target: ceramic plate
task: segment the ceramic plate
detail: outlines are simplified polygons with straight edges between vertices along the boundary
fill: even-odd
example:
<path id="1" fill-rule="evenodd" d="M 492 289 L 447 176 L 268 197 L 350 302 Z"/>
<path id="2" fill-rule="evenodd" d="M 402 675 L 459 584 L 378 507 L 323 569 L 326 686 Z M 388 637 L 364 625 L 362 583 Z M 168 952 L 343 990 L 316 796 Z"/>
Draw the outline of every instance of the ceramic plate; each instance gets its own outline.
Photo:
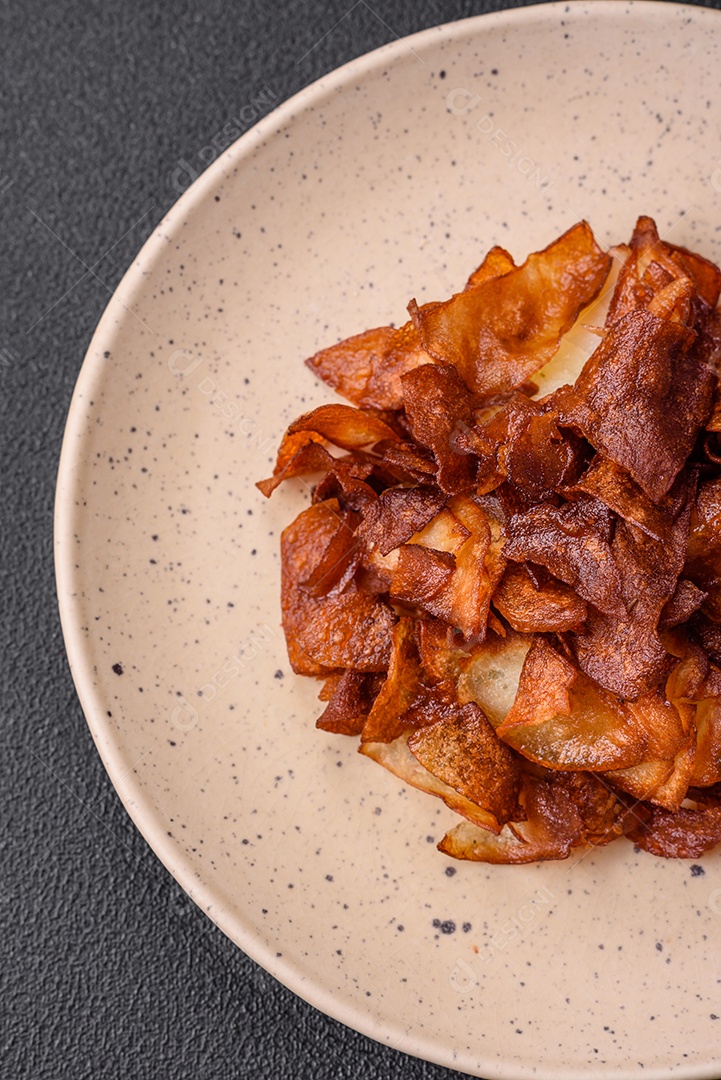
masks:
<path id="1" fill-rule="evenodd" d="M 252 484 L 269 473 L 278 436 L 295 415 L 333 397 L 302 364 L 316 349 L 369 326 L 405 319 L 405 303 L 447 297 L 496 242 L 521 259 L 585 216 L 604 244 L 628 238 L 638 213 L 654 214 L 665 237 L 721 259 L 721 18 L 712 11 L 669 4 L 597 2 L 534 6 L 433 29 L 365 56 L 301 92 L 232 146 L 183 196 L 144 247 L 111 301 L 85 359 L 71 408 L 60 468 L 57 503 L 57 567 L 63 625 L 76 684 L 99 752 L 130 814 L 164 863 L 196 902 L 242 949 L 313 1005 L 374 1038 L 445 1065 L 488 1077 L 712 1077 L 720 1054 L 721 854 L 698 863 L 658 860 L 622 842 L 566 863 L 498 868 L 449 862 L 434 846 L 455 818 L 438 801 L 407 788 L 356 752 L 355 742 L 315 731 L 317 684 L 290 673 L 279 622 L 279 532 L 309 497 L 302 483 L 265 501 Z"/>

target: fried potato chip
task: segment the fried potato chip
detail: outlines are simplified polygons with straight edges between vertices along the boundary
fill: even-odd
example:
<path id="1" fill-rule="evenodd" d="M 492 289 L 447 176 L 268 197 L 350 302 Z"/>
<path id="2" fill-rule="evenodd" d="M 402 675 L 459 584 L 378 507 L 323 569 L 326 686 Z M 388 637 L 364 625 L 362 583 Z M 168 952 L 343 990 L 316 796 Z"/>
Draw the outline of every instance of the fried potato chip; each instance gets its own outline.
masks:
<path id="1" fill-rule="evenodd" d="M 580 668 L 603 686 L 625 699 L 634 699 L 659 684 L 666 669 L 666 652 L 656 630 L 666 604 L 674 594 L 683 563 L 689 531 L 691 504 L 696 477 L 686 476 L 679 479 L 667 501 L 668 524 L 665 542 L 660 542 L 623 520 L 617 521 L 611 551 L 620 575 L 624 612 L 612 616 L 599 610 L 590 610 L 584 626 L 574 637 L 573 650 Z"/>
<path id="2" fill-rule="evenodd" d="M 476 804 L 424 768 L 408 748 L 408 732 L 390 743 L 360 743 L 359 752 L 380 764 L 400 778 L 405 783 L 417 788 L 426 793 L 439 797 L 449 808 L 485 830 L 498 831 L 499 825 L 491 812 Z"/>
<path id="3" fill-rule="evenodd" d="M 696 735 L 695 727 L 686 728 L 683 717 L 676 706 L 666 699 L 659 690 L 640 697 L 636 703 L 626 703 L 625 707 L 645 736 L 646 748 L 643 760 L 632 767 L 605 772 L 605 778 L 619 788 L 640 800 L 649 800 L 668 809 L 679 808 L 688 787 L 694 763 Z"/>
<path id="4" fill-rule="evenodd" d="M 408 544 L 399 548 L 397 564 L 391 579 L 390 592 L 392 600 L 420 608 L 446 621 L 450 621 L 452 604 L 451 584 L 456 566 L 455 558 L 451 554 L 415 544 Z"/>
<path id="5" fill-rule="evenodd" d="M 444 507 L 428 522 L 410 538 L 410 543 L 456 556 L 471 534 L 460 520 L 448 507 Z"/>
<path id="6" fill-rule="evenodd" d="M 437 488 L 429 485 L 419 485 L 409 488 L 401 487 L 387 489 L 381 493 L 376 503 L 368 509 L 355 535 L 371 548 L 377 548 L 383 556 L 410 539 L 440 512 L 448 497 Z"/>
<path id="7" fill-rule="evenodd" d="M 576 428 L 602 455 L 627 471 L 655 504 L 668 492 L 690 453 L 697 435 L 710 413 L 716 375 L 690 351 L 696 335 L 682 324 L 659 318 L 646 310 L 632 311 L 610 327 L 607 334 L 585 365 L 574 386 L 562 388 L 553 395 L 562 422 Z"/>
<path id="8" fill-rule="evenodd" d="M 548 576 L 540 587 L 535 584 L 524 564 L 510 563 L 494 593 L 492 602 L 514 630 L 526 633 L 541 632 L 560 632 L 579 628 L 587 616 L 587 605 L 572 588 Z"/>
<path id="9" fill-rule="evenodd" d="M 490 249 L 480 266 L 470 275 L 464 288 L 464 292 L 474 288 L 493 278 L 499 277 L 517 268 L 513 258 L 504 248 L 497 245 Z"/>
<path id="10" fill-rule="evenodd" d="M 482 644 L 475 644 L 458 679 L 458 694 L 460 702 L 474 701 L 479 705 L 495 729 L 504 721 L 515 700 L 525 659 L 534 639 L 532 635 L 522 634 L 511 631 L 504 638 L 489 635 Z"/>
<path id="11" fill-rule="evenodd" d="M 640 847 L 655 855 L 668 858 L 697 858 L 721 841 L 721 807 L 718 794 L 712 801 L 692 807 L 684 807 L 672 812 L 660 807 L 642 806 L 634 808 L 637 820 L 627 833 L 630 839 Z M 688 794 L 693 797 L 693 789 Z"/>
<path id="12" fill-rule="evenodd" d="M 721 622 L 721 476 L 706 481 L 699 486 L 695 507 L 692 513 L 686 564 L 684 572 L 696 585 L 706 592 L 702 610 L 715 621 Z"/>
<path id="13" fill-rule="evenodd" d="M 559 507 L 546 503 L 534 506 L 526 511 L 513 515 L 508 525 L 508 538 L 504 550 L 506 557 L 517 562 L 531 561 L 543 566 L 601 612 L 617 618 L 626 614 L 621 592 L 621 581 L 608 539 L 610 516 L 603 504 L 589 496 L 574 503 L 566 503 Z"/>
<path id="14" fill-rule="evenodd" d="M 379 418 L 371 413 L 342 404 L 322 405 L 298 418 L 288 427 L 287 436 L 291 436 L 299 432 L 310 432 L 318 435 L 339 447 L 350 450 L 370 446 L 384 440 L 393 440 L 398 438 L 397 433 Z"/>
<path id="15" fill-rule="evenodd" d="M 440 363 L 453 364 L 469 388 L 483 395 L 506 391 L 518 386 L 548 362 L 557 350 L 561 337 L 572 325 L 581 309 L 591 302 L 600 290 L 610 268 L 611 258 L 599 248 L 588 225 L 582 221 L 541 252 L 530 255 L 521 267 L 486 281 L 419 315 L 421 342 L 426 351 Z"/>
<path id="16" fill-rule="evenodd" d="M 504 721 L 497 729 L 497 735 L 525 757 L 548 768 L 600 772 L 631 766 L 642 761 L 648 746 L 648 738 L 633 714 L 616 699 L 579 672 L 544 639 L 536 636 L 525 659 L 516 698 Z"/>
<path id="17" fill-rule="evenodd" d="M 503 541 L 497 523 L 492 523 L 476 503 L 466 497 L 456 497 L 441 514 L 442 524 L 434 519 L 420 535 L 421 543 L 413 542 L 399 549 L 399 562 L 391 584 L 392 599 L 418 606 L 456 628 L 467 638 L 484 636 L 491 595 L 506 565 L 501 552 Z M 425 546 L 432 534 L 455 547 L 455 554 Z M 461 544 L 457 543 L 459 532 L 450 518 L 456 519 L 468 536 Z"/>
<path id="18" fill-rule="evenodd" d="M 626 521 L 638 527 L 655 539 L 665 541 L 668 524 L 667 518 L 648 497 L 624 469 L 600 455 L 596 455 L 588 468 L 574 484 L 563 490 L 563 494 L 572 498 L 575 493 L 582 492 L 599 500 Z"/>
<path id="19" fill-rule="evenodd" d="M 404 724 L 404 715 L 421 693 L 421 671 L 415 638 L 414 620 L 403 616 L 396 624 L 393 633 L 393 643 L 387 678 L 380 689 L 364 725 L 362 733 L 362 742 L 392 742 L 402 734 L 408 725 Z"/>
<path id="20" fill-rule="evenodd" d="M 431 450 L 438 466 L 436 481 L 440 488 L 451 495 L 474 490 L 477 465 L 474 458 L 467 453 L 459 453 L 454 446 L 454 436 L 460 425 L 467 427 L 473 422 L 472 397 L 454 367 L 443 364 L 425 364 L 402 376 L 403 403 L 412 434 L 417 442 Z"/>
<path id="21" fill-rule="evenodd" d="M 291 665 L 298 674 L 323 675 L 335 669 L 352 667 L 360 671 L 381 671 L 387 669 L 391 652 L 391 632 L 396 619 L 391 609 L 376 597 L 358 592 L 331 594 L 321 598 L 314 597 L 300 583 L 309 579 L 338 529 L 339 513 L 338 503 L 332 500 L 327 503 L 318 503 L 303 511 L 293 523 L 284 530 L 281 539 L 281 600 L 284 628 Z"/>
<path id="22" fill-rule="evenodd" d="M 622 809 L 615 797 L 596 779 L 580 773 L 572 777 L 564 775 L 542 778 L 526 775 L 523 779 L 522 797 L 526 818 L 505 827 L 495 836 L 466 822 L 461 823 L 448 832 L 438 846 L 440 851 L 454 858 L 498 864 L 520 864 L 568 857 L 573 848 L 581 844 L 604 844 L 620 835 L 623 821 Z"/>
<path id="23" fill-rule="evenodd" d="M 686 622 L 694 613 L 700 609 L 708 594 L 699 589 L 693 582 L 685 578 L 679 578 L 674 592 L 663 608 L 660 616 L 658 626 L 659 630 L 669 629 Z"/>
<path id="24" fill-rule="evenodd" d="M 338 510 L 337 526 L 317 564 L 305 580 L 301 581 L 301 588 L 314 597 L 322 597 L 334 589 L 341 588 L 350 581 L 359 563 L 362 552 L 361 545 L 354 535 L 354 531 L 359 515 L 352 510 Z"/>
<path id="25" fill-rule="evenodd" d="M 324 381 L 339 393 L 355 404 L 361 406 L 368 404 L 379 408 L 366 400 L 366 390 L 372 371 L 374 360 L 383 357 L 395 333 L 392 327 L 384 326 L 363 332 L 320 351 L 306 361 L 307 366 Z"/>
<path id="26" fill-rule="evenodd" d="M 500 741 L 479 707 L 473 703 L 455 707 L 451 715 L 417 731 L 409 737 L 408 748 L 428 771 L 467 798 L 492 814 L 499 826 L 509 820 L 515 809 L 520 783 L 520 770 L 512 751 Z"/>
<path id="27" fill-rule="evenodd" d="M 699 699 L 695 713 L 695 722 L 697 730 L 696 752 L 690 784 L 696 787 L 704 787 L 721 783 L 721 669 L 713 666 L 698 693 Z"/>
<path id="28" fill-rule="evenodd" d="M 433 683 L 451 682 L 455 686 L 464 664 L 469 660 L 469 654 L 453 642 L 453 631 L 445 622 L 435 619 L 422 618 L 415 621 L 416 642 L 422 667 L 427 680 Z"/>
<path id="29" fill-rule="evenodd" d="M 338 528 L 339 505 L 336 499 L 328 502 L 316 504 L 303 511 L 283 532 L 281 538 L 281 600 L 283 624 L 290 663 L 295 673 L 310 675 L 324 675 L 336 665 L 323 665 L 312 658 L 305 648 L 303 634 L 307 620 L 321 603 L 300 587 L 300 583 L 309 577 Z"/>
<path id="30" fill-rule="evenodd" d="M 347 670 L 337 677 L 327 707 L 316 722 L 316 728 L 332 733 L 353 736 L 360 735 L 379 688 L 379 675 L 351 670 Z"/>

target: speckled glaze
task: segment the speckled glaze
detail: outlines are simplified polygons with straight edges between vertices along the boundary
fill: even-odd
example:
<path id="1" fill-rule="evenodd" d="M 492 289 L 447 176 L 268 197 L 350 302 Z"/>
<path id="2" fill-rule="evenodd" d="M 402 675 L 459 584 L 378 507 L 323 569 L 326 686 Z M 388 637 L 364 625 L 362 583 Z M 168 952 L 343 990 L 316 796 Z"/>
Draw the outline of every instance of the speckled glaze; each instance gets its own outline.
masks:
<path id="1" fill-rule="evenodd" d="M 721 1055 L 721 854 L 694 863 L 659 861 L 623 842 L 558 864 L 503 868 L 451 863 L 434 846 L 455 818 L 440 802 L 408 789 L 355 751 L 355 742 L 315 731 L 317 685 L 290 672 L 280 627 L 278 542 L 281 529 L 309 498 L 300 481 L 266 503 L 252 483 L 269 472 L 280 432 L 296 414 L 332 397 L 301 363 L 315 349 L 366 327 L 404 318 L 405 303 L 449 296 L 492 244 L 504 244 L 520 259 L 585 215 L 603 243 L 626 239 L 640 211 L 656 216 L 662 235 L 721 259 L 721 18 L 710 10 L 668 4 L 596 2 L 535 6 L 433 29 L 362 58 L 297 95 L 229 149 L 185 194 L 147 243 L 108 306 L 84 363 L 69 417 L 57 488 L 57 568 L 63 626 L 76 684 L 98 749 L 128 810 L 163 862 L 213 921 L 269 971 L 317 1007 L 398 1049 L 488 1078 L 717 1077 Z"/>

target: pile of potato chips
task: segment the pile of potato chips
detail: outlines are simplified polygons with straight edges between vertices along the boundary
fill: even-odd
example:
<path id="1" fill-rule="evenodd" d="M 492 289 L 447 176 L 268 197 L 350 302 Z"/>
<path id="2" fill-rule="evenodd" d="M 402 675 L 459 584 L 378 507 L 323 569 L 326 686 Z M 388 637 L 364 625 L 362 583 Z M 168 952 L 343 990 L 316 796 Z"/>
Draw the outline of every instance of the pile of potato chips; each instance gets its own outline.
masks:
<path id="1" fill-rule="evenodd" d="M 552 360 L 564 336 L 602 291 L 613 263 L 584 221 L 517 267 L 507 251 L 494 247 L 461 292 L 442 303 L 409 304 L 410 322 L 367 331 L 318 353 L 307 364 L 353 405 L 324 404 L 291 424 L 281 444 L 273 477 L 257 485 L 266 496 L 284 479 L 315 474 L 312 503 L 282 534 L 282 610 L 289 657 L 295 672 L 323 679 L 320 729 L 360 737 L 360 751 L 417 787 L 439 797 L 463 818 L 438 845 L 448 855 L 498 864 L 567 857 L 574 847 L 605 844 L 621 835 L 658 856 L 695 858 L 721 841 L 721 403 L 717 371 L 721 366 L 721 270 L 702 256 L 660 240 L 653 220 L 641 217 L 629 244 L 613 250 L 620 269 L 597 345 L 575 382 L 541 397 L 532 378 Z"/>

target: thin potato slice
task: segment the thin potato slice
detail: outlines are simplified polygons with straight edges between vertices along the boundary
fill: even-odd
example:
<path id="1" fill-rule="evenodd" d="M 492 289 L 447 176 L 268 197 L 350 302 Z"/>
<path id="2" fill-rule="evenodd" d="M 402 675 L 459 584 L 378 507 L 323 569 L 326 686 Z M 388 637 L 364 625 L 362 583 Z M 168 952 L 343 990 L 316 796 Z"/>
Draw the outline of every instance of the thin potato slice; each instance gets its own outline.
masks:
<path id="1" fill-rule="evenodd" d="M 523 564 L 509 563 L 502 578 L 493 595 L 493 603 L 514 630 L 525 633 L 542 632 L 561 632 L 580 628 L 587 615 L 587 605 L 571 587 L 550 577 L 537 586 Z"/>
<path id="2" fill-rule="evenodd" d="M 439 797 L 448 807 L 483 829 L 497 832 L 500 827 L 493 814 L 479 806 L 425 769 L 408 748 L 408 731 L 391 743 L 381 743 L 365 742 L 358 747 L 360 753 L 382 765 L 406 783 L 426 793 Z"/>
<path id="3" fill-rule="evenodd" d="M 478 705 L 470 703 L 456 708 L 451 715 L 412 734 L 408 742 L 409 749 L 428 771 L 494 816 L 499 825 L 509 820 L 515 809 L 520 783 L 520 769 L 512 752 L 497 737 Z"/>
<path id="4" fill-rule="evenodd" d="M 392 651 L 387 676 L 373 704 L 362 730 L 362 742 L 392 742 L 402 734 L 407 726 L 404 722 L 404 715 L 421 693 L 421 670 L 416 647 L 413 620 L 409 618 L 401 618 L 394 628 Z"/>
<path id="5" fill-rule="evenodd" d="M 597 245 L 587 224 L 582 221 L 541 252 L 530 255 L 522 266 L 456 295 L 449 301 L 419 313 L 420 338 L 425 350 L 440 363 L 453 364 L 469 388 L 483 394 L 503 392 L 520 385 L 548 362 L 557 350 L 561 337 L 572 325 L 581 309 L 590 303 L 601 289 L 610 268 L 611 259 Z"/>
<path id="6" fill-rule="evenodd" d="M 542 638 L 536 637 L 526 657 L 515 702 L 497 731 L 498 735 L 518 752 L 532 761 L 549 768 L 599 772 L 631 766 L 643 760 L 648 744 L 648 738 L 634 716 L 615 699 L 580 673 Z"/>
<path id="7" fill-rule="evenodd" d="M 636 310 L 614 323 L 586 364 L 574 386 L 563 388 L 556 393 L 554 402 L 563 422 L 579 430 L 597 451 L 627 471 L 654 503 L 658 503 L 669 490 L 688 457 L 697 435 L 711 412 L 716 375 L 692 352 L 695 333 L 680 323 L 657 317 L 648 311 Z"/>

